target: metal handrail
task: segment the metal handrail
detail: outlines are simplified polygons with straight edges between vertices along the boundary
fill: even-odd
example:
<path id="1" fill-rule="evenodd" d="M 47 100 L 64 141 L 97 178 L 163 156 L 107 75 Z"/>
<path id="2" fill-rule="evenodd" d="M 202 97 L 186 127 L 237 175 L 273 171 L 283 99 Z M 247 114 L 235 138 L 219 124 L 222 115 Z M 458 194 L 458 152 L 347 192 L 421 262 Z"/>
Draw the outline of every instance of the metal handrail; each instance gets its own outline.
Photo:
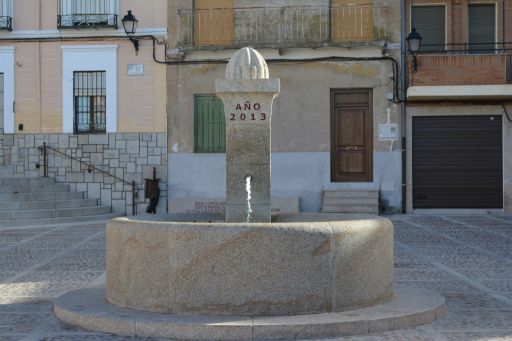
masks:
<path id="1" fill-rule="evenodd" d="M 506 53 L 504 52 L 512 51 L 508 46 L 512 46 L 512 42 L 504 41 L 499 41 L 497 42 L 491 42 L 469 43 L 457 43 L 435 44 L 422 44 L 421 48 L 427 47 L 440 48 L 433 50 L 423 50 L 418 51 L 418 55 L 427 54 L 432 54 L 439 53 L 443 54 L 456 53 L 460 54 L 477 53 L 480 51 L 484 51 L 496 53 L 501 52 Z"/>
<path id="2" fill-rule="evenodd" d="M 88 167 L 88 172 L 91 172 L 93 170 L 97 171 L 111 177 L 128 185 L 132 186 L 132 214 L 136 216 L 136 211 L 135 198 L 138 197 L 138 192 L 142 189 L 136 185 L 135 181 L 129 182 L 97 167 L 65 153 L 59 150 L 49 146 L 44 141 L 43 145 L 38 147 L 38 151 L 43 154 L 43 176 L 48 178 L 48 154 L 47 150 L 49 149 L 70 159 Z"/>

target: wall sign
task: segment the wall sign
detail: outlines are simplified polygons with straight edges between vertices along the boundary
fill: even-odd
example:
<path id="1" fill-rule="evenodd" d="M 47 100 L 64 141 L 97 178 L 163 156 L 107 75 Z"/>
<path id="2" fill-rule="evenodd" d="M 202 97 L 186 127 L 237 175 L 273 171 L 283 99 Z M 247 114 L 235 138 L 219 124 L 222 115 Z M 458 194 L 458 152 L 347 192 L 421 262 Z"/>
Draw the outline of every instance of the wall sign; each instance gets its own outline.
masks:
<path id="1" fill-rule="evenodd" d="M 144 75 L 144 64 L 128 64 L 128 76 L 140 76 Z"/>

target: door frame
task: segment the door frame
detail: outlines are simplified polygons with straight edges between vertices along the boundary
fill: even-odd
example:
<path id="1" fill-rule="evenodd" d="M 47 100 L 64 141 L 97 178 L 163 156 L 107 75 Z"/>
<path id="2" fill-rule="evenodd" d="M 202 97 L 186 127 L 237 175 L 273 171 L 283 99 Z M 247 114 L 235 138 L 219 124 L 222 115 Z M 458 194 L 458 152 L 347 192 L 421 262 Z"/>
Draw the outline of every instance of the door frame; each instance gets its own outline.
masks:
<path id="1" fill-rule="evenodd" d="M 374 132 L 373 123 L 373 88 L 330 88 L 330 145 L 331 149 L 330 154 L 330 178 L 331 182 L 339 183 L 356 182 L 373 182 L 373 150 L 374 152 L 373 139 Z M 334 176 L 335 172 L 335 160 L 337 160 L 335 139 L 336 133 L 336 121 L 335 117 L 336 109 L 340 107 L 366 109 L 368 112 L 367 118 L 365 124 L 366 135 L 365 140 L 365 145 L 367 146 L 366 153 L 368 161 L 367 168 L 367 177 L 363 178 L 352 178 L 341 180 L 335 180 Z M 346 94 L 359 93 L 364 92 L 368 93 L 368 101 L 367 106 L 363 106 L 360 104 L 355 104 L 335 105 L 335 94 Z"/>

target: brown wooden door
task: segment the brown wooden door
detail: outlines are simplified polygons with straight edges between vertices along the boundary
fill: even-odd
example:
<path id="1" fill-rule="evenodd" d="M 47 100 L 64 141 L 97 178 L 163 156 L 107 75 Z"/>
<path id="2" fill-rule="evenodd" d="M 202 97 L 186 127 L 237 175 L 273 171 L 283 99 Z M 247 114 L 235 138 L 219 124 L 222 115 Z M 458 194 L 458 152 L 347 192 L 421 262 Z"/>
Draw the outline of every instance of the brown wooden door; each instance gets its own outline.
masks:
<path id="1" fill-rule="evenodd" d="M 373 135 L 372 104 L 372 92 L 368 89 L 337 89 L 331 91 L 331 181 L 336 182 L 369 182 L 373 181 Z"/>

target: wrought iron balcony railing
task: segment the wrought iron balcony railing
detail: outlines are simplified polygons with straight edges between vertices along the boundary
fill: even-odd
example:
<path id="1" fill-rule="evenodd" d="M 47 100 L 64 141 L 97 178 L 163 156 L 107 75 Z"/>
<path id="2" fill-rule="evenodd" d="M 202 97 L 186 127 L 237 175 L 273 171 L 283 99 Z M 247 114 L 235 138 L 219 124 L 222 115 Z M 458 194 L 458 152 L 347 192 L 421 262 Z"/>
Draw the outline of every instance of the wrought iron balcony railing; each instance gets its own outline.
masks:
<path id="1" fill-rule="evenodd" d="M 5 30 L 12 31 L 12 0 L 0 0 L 0 30 Z"/>
<path id="2" fill-rule="evenodd" d="M 12 31 L 12 18 L 9 16 L 0 16 L 0 30 L 5 30 Z"/>
<path id="3" fill-rule="evenodd" d="M 206 49 L 216 49 L 224 47 L 237 47 L 249 44 L 255 47 L 273 47 L 277 48 L 294 47 L 316 47 L 352 43 L 387 40 L 389 36 L 387 21 L 387 8 L 375 6 L 370 4 L 319 6 L 261 7 L 241 8 L 184 9 L 178 11 L 179 22 L 178 31 L 178 44 L 183 50 Z"/>
<path id="4" fill-rule="evenodd" d="M 59 0 L 59 11 L 57 19 L 57 25 L 59 29 L 66 28 L 86 28 L 91 27 L 98 28 L 103 27 L 118 28 L 118 14 L 117 1 L 115 0 Z"/>

